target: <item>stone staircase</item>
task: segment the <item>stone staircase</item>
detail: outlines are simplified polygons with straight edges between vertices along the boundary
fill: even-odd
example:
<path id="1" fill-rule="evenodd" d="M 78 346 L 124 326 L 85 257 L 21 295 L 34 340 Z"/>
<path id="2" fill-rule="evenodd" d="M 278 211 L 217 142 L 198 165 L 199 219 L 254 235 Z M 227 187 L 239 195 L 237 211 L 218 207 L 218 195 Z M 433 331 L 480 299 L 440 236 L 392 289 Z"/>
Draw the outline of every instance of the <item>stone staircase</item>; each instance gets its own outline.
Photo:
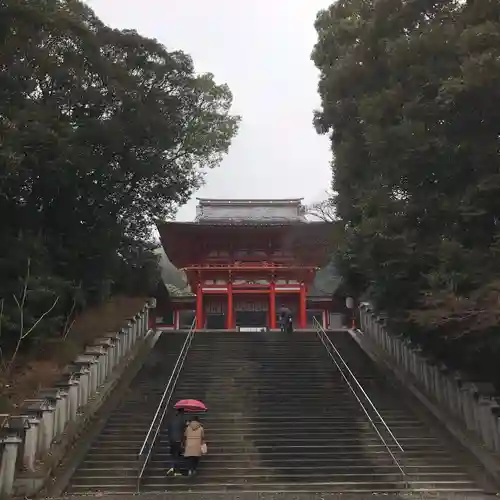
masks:
<path id="1" fill-rule="evenodd" d="M 384 436 L 405 467 L 408 484 L 403 480 L 400 472 L 315 334 L 302 332 L 289 335 L 278 333 L 204 333 L 196 334 L 173 399 L 190 398 L 202 399 L 209 407 L 209 413 L 203 419 L 210 454 L 203 458 L 198 475 L 193 478 L 169 478 L 164 474 L 169 460 L 167 432 L 161 435 L 141 485 L 141 491 L 197 492 L 246 491 L 275 492 L 392 492 L 405 490 L 408 485 L 412 491 L 481 492 L 468 474 L 470 467 L 468 457 L 441 438 L 439 430 L 433 430 L 427 421 L 421 421 L 405 404 L 402 397 L 346 332 L 332 333 L 331 337 L 348 362 L 405 451 L 404 458 L 384 432 Z M 126 492 L 126 488 L 115 482 L 114 491 Z"/>
<path id="2" fill-rule="evenodd" d="M 419 419 L 397 391 L 346 332 L 332 333 L 331 337 L 353 370 L 405 450 L 402 455 L 391 441 L 391 448 L 405 467 L 407 484 L 322 345 L 314 333 L 298 332 L 293 334 L 204 332 L 196 334 L 172 399 L 193 398 L 204 400 L 210 411 L 203 417 L 209 452 L 202 460 L 198 475 L 192 478 L 165 476 L 170 461 L 167 432 L 162 432 L 142 481 L 141 493 L 168 491 L 173 494 L 229 492 L 342 492 L 349 493 L 396 492 L 406 490 L 419 491 L 472 493 L 481 491 L 469 474 L 471 467 L 468 456 L 449 443 L 428 421 Z M 67 493 L 72 494 L 98 491 L 125 495 L 136 490 L 137 455 L 184 338 L 181 334 L 165 333 L 155 348 L 149 363 L 136 379 L 121 406 L 114 411 L 100 436 L 75 474 Z"/>
<path id="3" fill-rule="evenodd" d="M 132 492 L 136 490 L 136 481 L 138 466 L 137 456 L 174 367 L 187 334 L 174 332 L 161 336 L 118 406 L 111 414 L 98 438 L 92 443 L 84 459 L 74 473 L 67 491 L 70 494 L 81 494 L 90 491 L 123 491 Z"/>

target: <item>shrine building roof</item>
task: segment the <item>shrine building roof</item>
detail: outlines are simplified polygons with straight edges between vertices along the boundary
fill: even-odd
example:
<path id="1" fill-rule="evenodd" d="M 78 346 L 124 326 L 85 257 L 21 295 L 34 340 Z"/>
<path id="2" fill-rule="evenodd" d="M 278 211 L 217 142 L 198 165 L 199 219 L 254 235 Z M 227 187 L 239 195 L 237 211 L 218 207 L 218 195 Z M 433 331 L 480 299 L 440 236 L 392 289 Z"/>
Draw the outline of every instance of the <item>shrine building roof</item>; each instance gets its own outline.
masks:
<path id="1" fill-rule="evenodd" d="M 306 210 L 301 199 L 209 199 L 200 198 L 198 201 L 196 216 L 196 222 L 214 222 L 222 223 L 223 221 L 244 223 L 257 222 L 262 223 L 299 221 L 306 222 L 305 214 Z"/>
<path id="2" fill-rule="evenodd" d="M 295 199 L 238 200 L 226 199 L 199 199 L 196 220 L 192 222 L 161 222 L 157 224 L 163 247 L 171 262 L 178 268 L 182 268 L 199 264 L 208 249 L 261 245 L 291 249 L 299 261 L 307 265 L 323 265 L 328 257 L 328 243 L 331 239 L 330 223 L 319 221 L 308 221 L 305 216 L 306 211 L 301 198 Z"/>

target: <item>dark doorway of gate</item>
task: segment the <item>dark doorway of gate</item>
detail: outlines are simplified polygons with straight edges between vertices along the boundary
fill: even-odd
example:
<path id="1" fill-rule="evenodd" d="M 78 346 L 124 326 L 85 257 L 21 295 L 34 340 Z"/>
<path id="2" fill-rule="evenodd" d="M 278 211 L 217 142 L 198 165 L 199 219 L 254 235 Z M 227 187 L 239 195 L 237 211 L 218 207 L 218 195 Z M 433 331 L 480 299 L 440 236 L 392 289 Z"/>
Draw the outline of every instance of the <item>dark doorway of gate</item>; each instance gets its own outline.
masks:
<path id="1" fill-rule="evenodd" d="M 267 327 L 267 311 L 236 311 L 236 325 L 239 327 Z"/>
<path id="2" fill-rule="evenodd" d="M 226 318 L 225 314 L 217 313 L 208 313 L 206 316 L 206 329 L 216 330 L 219 329 L 225 329 L 226 327 Z"/>

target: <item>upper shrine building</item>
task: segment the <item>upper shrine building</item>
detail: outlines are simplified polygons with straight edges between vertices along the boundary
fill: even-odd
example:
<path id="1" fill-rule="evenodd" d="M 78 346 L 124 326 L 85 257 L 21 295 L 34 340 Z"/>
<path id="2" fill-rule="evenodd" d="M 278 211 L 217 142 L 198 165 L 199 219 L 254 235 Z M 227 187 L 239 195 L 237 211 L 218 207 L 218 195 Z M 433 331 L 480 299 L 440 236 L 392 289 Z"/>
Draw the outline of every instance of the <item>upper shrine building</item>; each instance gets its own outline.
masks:
<path id="1" fill-rule="evenodd" d="M 308 221 L 302 199 L 243 200 L 235 199 L 199 199 L 196 220 L 192 222 L 167 222 L 158 224 L 162 245 L 171 263 L 186 274 L 192 293 L 170 299 L 173 327 L 186 327 L 196 318 L 196 329 L 279 328 L 278 321 L 279 308 L 284 305 L 293 312 L 295 328 L 311 328 L 314 317 L 326 327 L 339 320 L 333 312 L 332 294 L 315 291 L 314 282 L 317 270 L 328 263 L 332 224 L 324 222 Z"/>

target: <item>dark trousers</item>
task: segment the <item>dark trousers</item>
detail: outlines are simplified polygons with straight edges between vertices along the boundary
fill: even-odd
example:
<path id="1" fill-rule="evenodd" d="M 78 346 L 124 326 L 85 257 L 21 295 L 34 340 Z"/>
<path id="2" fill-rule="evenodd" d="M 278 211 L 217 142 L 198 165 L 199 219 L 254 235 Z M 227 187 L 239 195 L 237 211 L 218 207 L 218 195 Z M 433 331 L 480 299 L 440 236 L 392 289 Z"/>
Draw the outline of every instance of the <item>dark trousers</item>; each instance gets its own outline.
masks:
<path id="1" fill-rule="evenodd" d="M 171 467 L 177 470 L 179 467 L 180 459 L 182 455 L 182 442 L 172 441 L 170 443 L 170 454 L 172 458 L 172 463 Z"/>
<path id="2" fill-rule="evenodd" d="M 290 333 L 293 332 L 293 323 L 292 319 L 289 315 L 288 317 L 281 317 L 280 320 L 280 328 L 282 332 L 286 332 Z"/>
<path id="3" fill-rule="evenodd" d="M 195 471 L 196 471 L 199 463 L 200 457 L 196 457 L 184 457 L 186 458 L 187 466 L 188 470 Z"/>

